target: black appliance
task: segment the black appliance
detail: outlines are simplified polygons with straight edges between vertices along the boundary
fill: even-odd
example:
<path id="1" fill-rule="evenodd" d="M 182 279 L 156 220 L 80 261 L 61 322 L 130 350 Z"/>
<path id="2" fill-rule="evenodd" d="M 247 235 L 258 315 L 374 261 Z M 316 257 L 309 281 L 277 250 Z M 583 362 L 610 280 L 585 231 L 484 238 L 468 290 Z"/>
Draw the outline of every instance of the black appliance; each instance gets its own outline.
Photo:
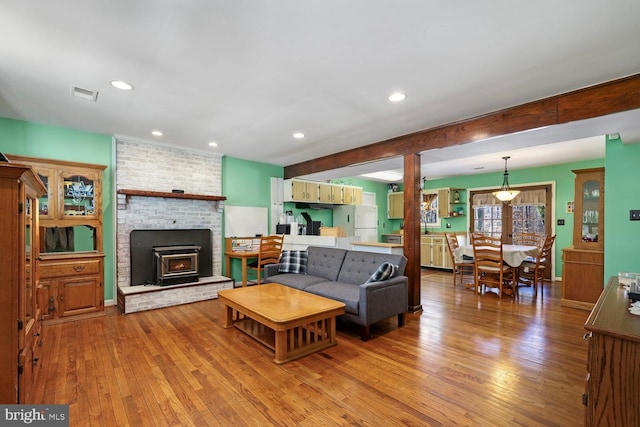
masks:
<path id="1" fill-rule="evenodd" d="M 278 235 L 285 234 L 290 234 L 290 229 L 291 225 L 289 224 L 277 224 L 276 227 L 276 234 L 280 234 Z"/>
<path id="2" fill-rule="evenodd" d="M 313 221 L 310 216 L 307 212 L 301 212 L 301 214 L 306 221 L 306 235 L 319 235 L 320 233 L 321 221 Z"/>

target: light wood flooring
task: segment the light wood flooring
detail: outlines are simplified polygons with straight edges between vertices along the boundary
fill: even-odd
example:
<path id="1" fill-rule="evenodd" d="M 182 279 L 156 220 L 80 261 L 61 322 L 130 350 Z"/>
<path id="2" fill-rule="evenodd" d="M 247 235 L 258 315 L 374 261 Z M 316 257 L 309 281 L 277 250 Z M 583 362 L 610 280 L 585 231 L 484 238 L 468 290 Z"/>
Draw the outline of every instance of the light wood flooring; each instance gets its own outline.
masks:
<path id="1" fill-rule="evenodd" d="M 419 315 L 407 314 L 406 325 L 398 329 L 395 317 L 372 327 L 373 338 L 367 342 L 360 341 L 357 328 L 339 322 L 337 346 L 283 365 L 274 365 L 272 352 L 235 328 L 223 329 L 224 309 L 218 299 L 120 316 L 110 307 L 104 317 L 48 326 L 45 330 L 45 348 L 34 403 L 70 404 L 70 426 L 268 426 L 321 426 L 342 425 L 365 426 L 579 426 L 583 424 L 582 394 L 584 390 L 587 345 L 583 328 L 588 312 L 560 306 L 561 283 L 546 284 L 543 298 L 533 299 L 531 288 L 520 289 L 521 298 L 517 302 L 491 294 L 476 296 L 473 291 L 452 284 L 451 273 L 423 270 L 421 293 L 424 312 Z"/>

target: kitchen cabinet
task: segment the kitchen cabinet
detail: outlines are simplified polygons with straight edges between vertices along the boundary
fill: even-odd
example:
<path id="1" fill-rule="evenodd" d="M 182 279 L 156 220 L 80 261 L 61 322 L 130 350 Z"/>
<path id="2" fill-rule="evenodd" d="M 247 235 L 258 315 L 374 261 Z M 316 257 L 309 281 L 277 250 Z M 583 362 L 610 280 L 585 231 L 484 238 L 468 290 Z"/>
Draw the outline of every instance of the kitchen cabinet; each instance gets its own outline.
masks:
<path id="1" fill-rule="evenodd" d="M 38 303 L 39 271 L 38 255 L 39 251 L 39 232 L 38 199 L 46 194 L 46 189 L 35 172 L 30 166 L 17 163 L 11 155 L 12 163 L 0 163 L 0 233 L 2 237 L 2 250 L 0 254 L 0 331 L 0 404 L 21 404 L 31 402 L 35 379 L 42 360 L 43 333 L 41 323 L 41 309 Z"/>
<path id="2" fill-rule="evenodd" d="M 436 235 L 428 236 L 422 235 L 420 242 L 420 263 L 422 267 L 438 268 L 445 269 L 452 269 L 453 267 L 451 259 L 449 254 L 445 236 L 440 236 Z"/>
<path id="3" fill-rule="evenodd" d="M 313 203 L 334 204 L 338 205 L 345 204 L 362 204 L 363 194 L 363 190 L 361 187 L 349 186 L 338 184 L 322 182 L 299 180 L 301 179 L 288 179 L 283 181 L 283 198 L 284 202 L 302 202 Z"/>
<path id="4" fill-rule="evenodd" d="M 336 184 L 324 183 L 319 183 L 319 201 L 322 203 L 341 204 L 345 203 L 344 200 L 344 187 L 340 185 Z"/>
<path id="5" fill-rule="evenodd" d="M 617 277 L 611 277 L 584 325 L 588 333 L 584 336 L 588 340 L 587 361 L 587 371 L 583 401 L 585 408 L 584 425 L 588 427 L 595 426 L 640 426 L 640 407 L 637 402 L 640 391 L 640 329 L 640 316 L 634 315 L 628 311 L 629 299 L 625 290 L 619 286 Z"/>
<path id="6" fill-rule="evenodd" d="M 41 281 L 39 301 L 43 310 L 42 317 L 46 321 L 104 310 L 104 260 L 102 230 L 102 174 L 106 166 L 17 156 L 11 156 L 12 160 L 30 164 L 46 186 L 46 192 L 39 200 L 40 243 L 39 241 L 40 277 Z"/>
<path id="7" fill-rule="evenodd" d="M 317 203 L 319 200 L 319 184 L 316 182 L 312 182 L 292 179 L 292 180 L 284 180 L 284 201 L 287 202 L 291 201 L 308 202 L 313 202 Z"/>
<path id="8" fill-rule="evenodd" d="M 386 194 L 388 199 L 387 204 L 388 219 L 404 219 L 404 196 L 403 192 L 390 192 Z"/>
<path id="9" fill-rule="evenodd" d="M 363 202 L 363 187 L 347 186 L 343 186 L 343 200 L 345 204 L 361 205 Z"/>
<path id="10" fill-rule="evenodd" d="M 561 305 L 588 310 L 592 309 L 604 286 L 604 221 L 604 167 L 572 171 L 576 174 L 574 194 L 574 214 L 573 247 L 564 248 L 562 256 L 563 264 L 562 296 Z"/>

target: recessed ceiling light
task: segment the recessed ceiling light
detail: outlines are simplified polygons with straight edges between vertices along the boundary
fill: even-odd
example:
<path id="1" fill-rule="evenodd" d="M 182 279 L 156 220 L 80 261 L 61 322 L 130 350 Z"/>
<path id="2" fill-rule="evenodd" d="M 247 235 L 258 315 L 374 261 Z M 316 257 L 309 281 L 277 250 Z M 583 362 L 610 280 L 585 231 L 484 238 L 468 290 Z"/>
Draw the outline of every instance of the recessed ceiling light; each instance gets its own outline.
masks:
<path id="1" fill-rule="evenodd" d="M 216 147 L 219 145 L 216 142 L 212 141 L 207 144 L 212 147 Z"/>
<path id="2" fill-rule="evenodd" d="M 126 82 L 118 80 L 114 80 L 116 81 L 111 81 L 110 84 L 114 87 L 119 89 L 128 91 L 133 89 L 133 86 L 129 84 Z"/>
<path id="3" fill-rule="evenodd" d="M 403 93 L 398 92 L 391 94 L 388 98 L 389 101 L 394 102 L 398 102 L 403 101 L 406 97 L 407 96 Z"/>
<path id="4" fill-rule="evenodd" d="M 294 134 L 293 132 L 293 137 L 297 139 L 301 139 L 305 137 L 305 134 L 300 132 L 295 132 Z"/>
<path id="5" fill-rule="evenodd" d="M 154 136 L 163 136 L 163 133 L 162 132 L 158 130 L 155 130 L 151 132 Z"/>

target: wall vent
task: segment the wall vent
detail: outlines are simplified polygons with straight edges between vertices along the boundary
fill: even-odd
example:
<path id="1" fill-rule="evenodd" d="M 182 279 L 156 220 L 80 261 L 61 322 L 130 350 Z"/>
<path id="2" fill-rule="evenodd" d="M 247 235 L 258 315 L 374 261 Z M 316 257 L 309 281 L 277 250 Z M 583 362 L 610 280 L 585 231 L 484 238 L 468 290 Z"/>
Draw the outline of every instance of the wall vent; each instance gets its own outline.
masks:
<path id="1" fill-rule="evenodd" d="M 98 95 L 98 91 L 94 91 L 86 89 L 81 88 L 76 86 L 71 86 L 71 96 L 95 102 L 97 99 Z"/>

